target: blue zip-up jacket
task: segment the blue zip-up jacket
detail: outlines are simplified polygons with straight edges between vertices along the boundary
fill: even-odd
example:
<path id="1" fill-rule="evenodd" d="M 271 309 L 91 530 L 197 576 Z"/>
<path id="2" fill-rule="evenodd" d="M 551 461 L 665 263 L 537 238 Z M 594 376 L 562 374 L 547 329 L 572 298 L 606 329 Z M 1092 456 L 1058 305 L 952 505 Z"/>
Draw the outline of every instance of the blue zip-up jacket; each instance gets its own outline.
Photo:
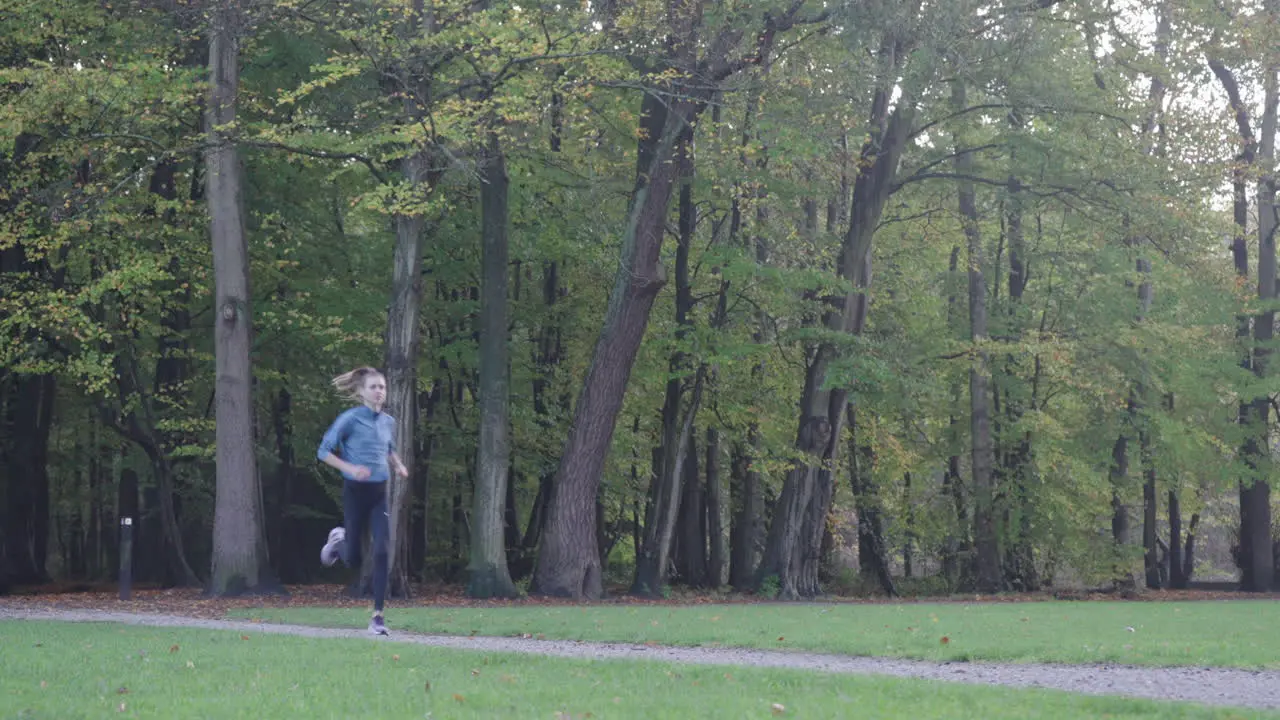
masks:
<path id="1" fill-rule="evenodd" d="M 321 460 L 331 452 L 349 463 L 369 468 L 371 473 L 366 482 L 386 482 L 390 477 L 388 454 L 395 450 L 395 418 L 385 413 L 376 413 L 367 406 L 361 405 L 341 413 L 324 435 L 317 453 L 317 458 Z M 343 471 L 344 479 L 355 480 Z"/>

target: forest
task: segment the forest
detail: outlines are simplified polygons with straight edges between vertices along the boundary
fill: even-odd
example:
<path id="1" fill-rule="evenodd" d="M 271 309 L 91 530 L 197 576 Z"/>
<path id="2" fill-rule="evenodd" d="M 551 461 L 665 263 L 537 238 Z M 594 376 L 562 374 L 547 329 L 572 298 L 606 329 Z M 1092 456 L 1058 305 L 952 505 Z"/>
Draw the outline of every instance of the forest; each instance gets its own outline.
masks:
<path id="1" fill-rule="evenodd" d="M 383 368 L 409 479 L 391 484 L 392 592 L 403 596 L 420 583 L 464 584 L 470 597 L 666 595 L 674 588 L 729 589 L 783 599 L 862 593 L 1026 592 L 1069 586 L 1131 591 L 1217 581 L 1248 591 L 1273 590 L 1279 553 L 1270 487 L 1276 468 L 1276 142 L 1280 86 L 1280 0 L 586 0 L 7 0 L 0 24 L 0 593 L 52 582 L 111 582 L 120 569 L 120 522 L 133 522 L 135 581 L 233 594 L 344 579 L 317 558 L 328 529 L 341 521 L 341 478 L 314 460 L 321 433 L 345 406 L 329 379 L 362 364 Z"/>

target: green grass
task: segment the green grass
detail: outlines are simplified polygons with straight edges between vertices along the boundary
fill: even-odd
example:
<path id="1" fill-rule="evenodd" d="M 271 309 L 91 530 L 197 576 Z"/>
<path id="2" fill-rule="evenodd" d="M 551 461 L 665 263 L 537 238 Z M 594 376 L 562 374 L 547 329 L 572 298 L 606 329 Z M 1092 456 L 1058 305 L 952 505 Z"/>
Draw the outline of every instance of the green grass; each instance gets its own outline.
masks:
<path id="1" fill-rule="evenodd" d="M 804 650 L 855 655 L 951 660 L 1082 663 L 1107 662 L 1162 666 L 1195 665 L 1280 670 L 1280 601 L 1232 601 L 1228 602 L 1043 602 L 976 604 L 951 603 L 878 605 L 802 605 L 780 604 L 664 606 L 657 605 L 523 606 L 480 608 L 390 608 L 387 621 L 396 629 L 448 635 L 540 636 L 555 639 Z M 365 610 L 307 608 L 271 609 L 240 610 L 234 615 L 271 621 L 341 627 L 359 627 L 368 620 Z"/>
<path id="2" fill-rule="evenodd" d="M 968 686 L 929 681 L 841 676 L 813 672 L 682 666 L 650 662 L 571 660 L 445 650 L 385 641 L 308 638 L 240 632 L 47 622 L 0 621 L 0 717 L 7 718 L 295 718 L 639 718 L 672 717 L 773 718 L 775 702 L 783 717 L 827 718 L 862 717 L 920 720 L 926 718 L 1276 718 L 1280 715 L 1204 708 L 1191 705 L 1081 696 L 1061 692 Z"/>

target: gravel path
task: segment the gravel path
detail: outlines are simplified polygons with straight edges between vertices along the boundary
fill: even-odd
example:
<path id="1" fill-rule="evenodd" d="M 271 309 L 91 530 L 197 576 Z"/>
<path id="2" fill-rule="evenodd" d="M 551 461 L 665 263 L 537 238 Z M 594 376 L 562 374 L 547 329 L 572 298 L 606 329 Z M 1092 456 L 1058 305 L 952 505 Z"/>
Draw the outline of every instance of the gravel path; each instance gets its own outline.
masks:
<path id="1" fill-rule="evenodd" d="M 1167 668 L 1103 665 L 1002 664 L 979 662 L 946 663 L 780 651 L 722 648 L 687 648 L 587 642 L 541 640 L 501 637 L 462 637 L 423 635 L 396 631 L 388 638 L 372 638 L 364 631 L 239 621 L 203 619 L 170 615 L 80 610 L 32 610 L 0 607 L 0 619 L 108 622 L 157 627 L 181 627 L 270 633 L 323 638 L 356 638 L 479 651 L 515 653 L 574 658 L 642 660 L 692 664 L 749 666 L 811 670 L 833 673 L 870 674 L 980 684 L 1046 688 L 1097 695 L 1112 695 L 1262 709 L 1280 709 L 1280 672 L 1209 668 Z"/>

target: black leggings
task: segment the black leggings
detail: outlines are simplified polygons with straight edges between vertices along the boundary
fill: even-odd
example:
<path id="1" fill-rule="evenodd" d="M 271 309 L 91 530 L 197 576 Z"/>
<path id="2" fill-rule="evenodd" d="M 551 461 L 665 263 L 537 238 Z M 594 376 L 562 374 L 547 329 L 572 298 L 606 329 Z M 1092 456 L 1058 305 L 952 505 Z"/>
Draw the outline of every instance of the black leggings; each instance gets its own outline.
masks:
<path id="1" fill-rule="evenodd" d="M 361 569 L 363 535 L 366 529 L 370 530 L 372 537 L 374 610 L 379 613 L 383 610 L 388 579 L 388 549 L 389 519 L 387 503 L 387 482 L 359 482 L 346 480 L 344 484 L 343 503 L 346 538 L 341 551 L 343 562 L 350 568 Z"/>

